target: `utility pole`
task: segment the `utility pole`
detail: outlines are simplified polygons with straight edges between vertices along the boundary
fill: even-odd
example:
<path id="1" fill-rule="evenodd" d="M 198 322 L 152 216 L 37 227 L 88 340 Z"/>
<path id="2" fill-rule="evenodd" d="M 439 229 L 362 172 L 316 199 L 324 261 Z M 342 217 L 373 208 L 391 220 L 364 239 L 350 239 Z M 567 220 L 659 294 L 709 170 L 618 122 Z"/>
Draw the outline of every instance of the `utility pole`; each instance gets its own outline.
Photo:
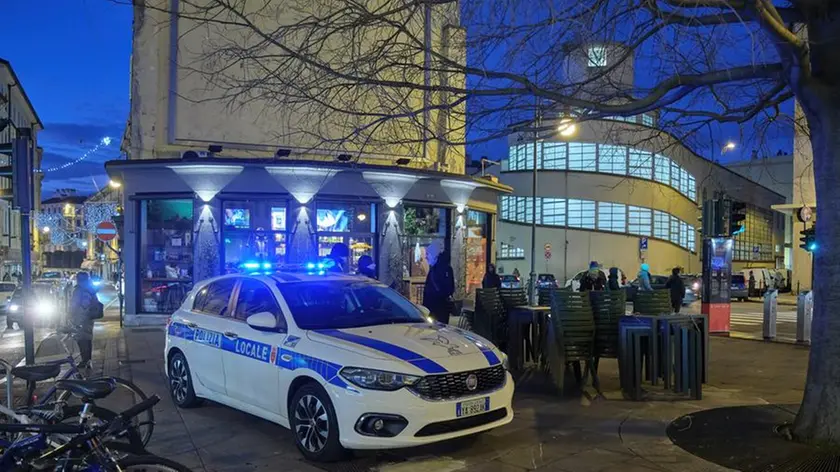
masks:
<path id="1" fill-rule="evenodd" d="M 535 111 L 533 145 L 532 191 L 531 199 L 532 203 L 531 228 L 531 258 L 529 280 L 528 301 L 531 306 L 536 306 L 538 302 L 537 290 L 536 253 L 537 207 L 538 203 L 537 199 L 538 191 L 537 187 L 538 183 L 538 159 L 539 135 L 538 130 L 541 119 L 539 107 L 539 99 L 535 98 Z"/>

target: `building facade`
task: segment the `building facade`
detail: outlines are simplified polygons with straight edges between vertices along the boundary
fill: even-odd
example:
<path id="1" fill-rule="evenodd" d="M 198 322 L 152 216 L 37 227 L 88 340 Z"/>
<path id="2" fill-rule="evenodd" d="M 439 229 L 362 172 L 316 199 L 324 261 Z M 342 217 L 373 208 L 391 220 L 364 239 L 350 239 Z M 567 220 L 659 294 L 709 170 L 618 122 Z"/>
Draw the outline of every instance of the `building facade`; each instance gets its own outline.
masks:
<path id="1" fill-rule="evenodd" d="M 42 267 L 47 268 L 80 269 L 87 249 L 87 232 L 85 228 L 85 201 L 88 197 L 76 195 L 73 191 L 60 191 L 57 195 L 41 202 L 41 208 L 37 218 L 38 231 L 41 235 Z"/>
<path id="2" fill-rule="evenodd" d="M 31 138 L 35 147 L 33 167 L 40 170 L 43 149 L 37 146 L 38 134 L 43 128 L 43 124 L 38 116 L 12 66 L 8 61 L 0 58 L 0 167 L 11 170 L 11 156 L 9 148 L 13 139 L 17 137 L 20 129 L 27 128 L 31 130 Z M 19 209 L 12 207 L 12 178 L 0 178 L 0 264 L 1 262 L 0 275 L 22 273 L 21 222 Z M 33 205 L 36 212 L 40 206 L 42 174 L 36 170 L 33 176 Z M 38 264 L 40 243 L 34 223 L 31 226 L 33 230 L 32 236 L 33 264 Z"/>
<path id="3" fill-rule="evenodd" d="M 511 190 L 493 181 L 464 175 L 464 148 L 429 138 L 411 146 L 381 137 L 370 149 L 335 140 L 351 122 L 332 121 L 326 129 L 307 120 L 336 113 L 325 106 L 323 111 L 300 116 L 297 105 L 265 101 L 231 109 L 225 101 L 199 99 L 213 96 L 216 85 L 191 72 L 201 67 L 201 49 L 224 33 L 160 9 L 135 5 L 130 123 L 122 145 L 129 159 L 105 164 L 110 177 L 121 184 L 124 205 L 122 239 L 125 268 L 126 324 L 160 323 L 174 311 L 195 282 L 219 274 L 253 268 L 321 260 L 337 247 L 348 249 L 346 271 L 355 271 L 362 255 L 373 258 L 377 278 L 420 303 L 428 265 L 426 254 L 429 247 L 449 250 L 456 281 L 456 298 L 464 298 L 478 286 L 492 256 L 497 195 Z M 431 12 L 430 47 L 442 54 L 452 54 L 454 42 L 462 38 L 457 13 L 447 8 Z M 463 133 L 451 108 L 422 118 L 443 127 L 446 135 Z M 409 143 L 429 129 L 406 122 L 394 122 Z M 408 101 L 433 104 L 448 98 L 409 95 Z M 464 80 L 436 75 L 432 80 Z M 276 22 L 293 21 L 280 14 Z M 304 104 L 315 108 L 322 106 L 314 101 Z"/>
<path id="4" fill-rule="evenodd" d="M 618 267 L 632 279 L 642 262 L 648 263 L 655 274 L 668 274 L 673 267 L 681 267 L 685 273 L 700 273 L 702 202 L 722 194 L 748 204 L 745 232 L 735 237 L 733 271 L 759 267 L 775 268 L 783 265 L 784 218 L 771 210 L 771 205 L 785 202 L 785 197 L 742 176 L 695 154 L 671 135 L 657 128 L 657 115 L 649 113 L 630 117 L 610 117 L 580 122 L 573 133 L 512 136 L 509 141 L 509 154 L 501 165 L 500 182 L 514 188 L 514 194 L 500 196 L 497 258 L 499 267 L 506 273 L 528 274 L 531 264 L 531 225 L 536 211 L 536 273 L 552 273 L 560 281 L 569 280 L 595 260 L 605 267 Z M 577 58 L 584 63 L 572 68 L 579 75 L 589 67 L 606 67 L 613 54 L 609 45 L 595 45 L 607 52 Z M 543 127 L 562 129 L 561 121 L 569 112 L 560 112 L 543 118 Z M 623 85 L 625 75 L 633 76 L 625 67 L 619 67 L 623 77 L 609 83 Z M 536 202 L 533 197 L 534 162 L 538 170 L 536 177 Z"/>

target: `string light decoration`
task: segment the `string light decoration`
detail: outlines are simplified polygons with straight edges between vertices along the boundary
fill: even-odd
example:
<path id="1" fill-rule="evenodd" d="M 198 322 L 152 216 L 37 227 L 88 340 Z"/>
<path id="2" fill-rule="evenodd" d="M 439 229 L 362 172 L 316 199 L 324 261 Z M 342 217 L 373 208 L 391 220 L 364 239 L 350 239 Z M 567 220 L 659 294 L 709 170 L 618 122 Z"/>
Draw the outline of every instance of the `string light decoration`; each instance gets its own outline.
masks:
<path id="1" fill-rule="evenodd" d="M 45 169 L 39 170 L 42 172 L 52 172 L 65 169 L 81 162 L 85 160 L 97 152 L 102 148 L 110 146 L 112 139 L 106 136 L 101 139 L 97 145 L 90 149 L 81 156 L 74 160 L 60 165 Z"/>
<path id="2" fill-rule="evenodd" d="M 73 244 L 80 248 L 84 248 L 84 235 L 80 227 L 75 231 L 71 231 L 73 224 L 61 214 L 56 214 L 39 212 L 36 215 L 37 230 L 44 235 L 49 235 L 50 243 L 54 245 L 63 246 Z"/>
<path id="3" fill-rule="evenodd" d="M 118 204 L 114 202 L 102 202 L 90 203 L 86 202 L 84 205 L 84 226 L 87 232 L 95 233 L 97 226 L 104 221 L 113 221 L 113 217 L 119 214 L 118 209 Z"/>

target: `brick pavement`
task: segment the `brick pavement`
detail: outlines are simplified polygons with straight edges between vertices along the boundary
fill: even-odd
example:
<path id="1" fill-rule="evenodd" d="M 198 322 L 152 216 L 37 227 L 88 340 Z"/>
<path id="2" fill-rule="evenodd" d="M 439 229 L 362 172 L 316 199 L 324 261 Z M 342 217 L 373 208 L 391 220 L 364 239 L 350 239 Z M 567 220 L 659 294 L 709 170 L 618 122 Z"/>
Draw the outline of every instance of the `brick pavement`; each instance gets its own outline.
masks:
<path id="1" fill-rule="evenodd" d="M 710 471 L 727 470 L 691 455 L 673 445 L 665 434 L 665 428 L 673 418 L 703 409 L 743 404 L 798 403 L 801 398 L 807 360 L 807 349 L 775 343 L 766 344 L 714 337 L 711 342 L 710 383 L 704 387 L 704 400 L 630 402 L 620 399 L 615 360 L 602 360 L 601 375 L 606 400 L 564 399 L 536 393 L 537 379 L 519 384 L 514 402 L 515 418 L 512 424 L 479 436 L 410 450 L 359 453 L 353 461 L 337 464 L 311 464 L 304 461 L 294 447 L 291 432 L 274 424 L 211 402 L 192 410 L 177 410 L 167 395 L 162 356 L 164 333 L 161 327 L 127 328 L 121 331 L 116 323 L 103 323 L 98 331 L 96 365 L 99 372 L 130 378 L 148 393 L 159 393 L 163 399 L 155 409 L 157 423 L 150 447 L 153 452 L 179 461 L 199 471 L 348 471 L 415 472 L 493 471 L 504 472 L 535 470 L 578 472 L 616 470 L 628 471 Z"/>

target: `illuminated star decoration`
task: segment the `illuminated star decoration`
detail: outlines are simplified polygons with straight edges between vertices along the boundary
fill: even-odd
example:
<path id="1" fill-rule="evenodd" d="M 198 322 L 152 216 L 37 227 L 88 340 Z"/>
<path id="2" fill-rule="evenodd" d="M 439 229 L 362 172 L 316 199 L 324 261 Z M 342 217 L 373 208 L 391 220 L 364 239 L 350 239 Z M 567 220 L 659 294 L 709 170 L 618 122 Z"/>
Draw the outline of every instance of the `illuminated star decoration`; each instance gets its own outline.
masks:
<path id="1" fill-rule="evenodd" d="M 106 136 L 101 139 L 97 145 L 87 151 L 81 156 L 74 160 L 61 165 L 42 170 L 42 172 L 51 172 L 59 170 L 65 169 L 85 160 L 100 150 L 101 148 L 110 146 L 112 139 L 108 136 Z"/>

